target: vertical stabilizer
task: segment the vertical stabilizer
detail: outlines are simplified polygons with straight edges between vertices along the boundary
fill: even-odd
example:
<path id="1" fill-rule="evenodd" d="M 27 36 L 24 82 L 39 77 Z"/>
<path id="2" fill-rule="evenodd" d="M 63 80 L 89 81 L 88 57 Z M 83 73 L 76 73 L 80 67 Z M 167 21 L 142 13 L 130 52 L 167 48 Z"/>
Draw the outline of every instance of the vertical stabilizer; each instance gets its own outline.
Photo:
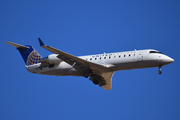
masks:
<path id="1" fill-rule="evenodd" d="M 42 58 L 33 47 L 29 45 L 25 45 L 25 46 L 10 42 L 5 42 L 15 47 L 19 50 L 20 53 L 23 58 L 24 61 L 27 66 L 35 64 L 40 63 L 40 61 Z"/>

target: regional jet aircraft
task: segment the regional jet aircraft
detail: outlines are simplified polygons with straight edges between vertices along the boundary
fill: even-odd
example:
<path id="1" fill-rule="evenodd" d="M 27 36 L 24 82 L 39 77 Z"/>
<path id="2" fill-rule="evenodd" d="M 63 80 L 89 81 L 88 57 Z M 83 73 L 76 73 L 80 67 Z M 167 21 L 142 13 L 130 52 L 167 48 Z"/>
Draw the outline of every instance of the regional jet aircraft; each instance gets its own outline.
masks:
<path id="1" fill-rule="evenodd" d="M 42 58 L 32 46 L 28 45 L 20 45 L 15 43 L 9 42 L 5 42 L 17 48 L 19 51 L 24 60 L 26 65 L 25 66 L 28 71 L 32 73 L 42 74 L 46 75 L 65 76 L 83 76 L 86 78 L 90 77 L 89 78 L 95 85 L 99 85 L 101 87 L 105 90 L 110 90 L 112 86 L 112 77 L 115 71 L 124 70 L 138 69 L 143 68 L 158 67 L 159 69 L 158 73 L 161 74 L 161 70 L 162 66 L 172 63 L 174 60 L 166 55 L 156 50 L 152 49 L 140 50 L 128 51 L 124 52 L 108 53 L 92 55 L 82 56 L 77 57 L 57 49 L 50 46 L 46 46 L 39 37 L 38 39 L 39 39 L 40 46 L 50 51 L 55 54 L 51 54 L 46 57 Z"/>

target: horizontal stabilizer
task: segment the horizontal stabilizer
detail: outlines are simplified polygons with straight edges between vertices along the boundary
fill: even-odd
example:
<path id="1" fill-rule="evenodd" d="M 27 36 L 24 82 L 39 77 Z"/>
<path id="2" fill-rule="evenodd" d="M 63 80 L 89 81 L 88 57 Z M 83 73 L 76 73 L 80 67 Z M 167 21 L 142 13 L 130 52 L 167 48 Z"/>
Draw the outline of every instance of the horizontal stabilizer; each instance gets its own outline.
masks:
<path id="1" fill-rule="evenodd" d="M 11 42 L 4 42 L 10 44 L 11 46 L 12 44 L 12 46 L 17 48 L 17 51 L 18 49 L 24 61 L 27 66 L 32 65 L 39 63 L 40 63 L 40 61 L 42 58 L 32 46 L 28 45 L 22 45 Z"/>
<path id="2" fill-rule="evenodd" d="M 21 45 L 15 43 L 9 42 L 5 42 L 19 49 L 28 49 L 29 47 Z"/>

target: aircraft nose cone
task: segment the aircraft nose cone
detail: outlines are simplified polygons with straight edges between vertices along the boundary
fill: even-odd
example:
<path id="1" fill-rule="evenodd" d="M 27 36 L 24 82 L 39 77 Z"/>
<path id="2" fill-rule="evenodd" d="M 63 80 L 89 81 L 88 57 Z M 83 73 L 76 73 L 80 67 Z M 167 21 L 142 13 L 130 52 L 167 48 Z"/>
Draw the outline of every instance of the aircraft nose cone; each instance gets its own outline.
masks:
<path id="1" fill-rule="evenodd" d="M 163 60 L 160 62 L 164 65 L 171 64 L 169 63 L 175 62 L 173 61 L 175 60 L 170 57 L 165 55 L 161 58 L 164 58 L 160 60 Z"/>
<path id="2" fill-rule="evenodd" d="M 170 58 L 172 57 L 167 57 L 166 61 L 167 63 L 171 63 L 174 62 L 174 59 Z"/>
<path id="3" fill-rule="evenodd" d="M 174 62 L 174 59 L 170 58 L 169 57 L 169 61 L 170 63 Z"/>

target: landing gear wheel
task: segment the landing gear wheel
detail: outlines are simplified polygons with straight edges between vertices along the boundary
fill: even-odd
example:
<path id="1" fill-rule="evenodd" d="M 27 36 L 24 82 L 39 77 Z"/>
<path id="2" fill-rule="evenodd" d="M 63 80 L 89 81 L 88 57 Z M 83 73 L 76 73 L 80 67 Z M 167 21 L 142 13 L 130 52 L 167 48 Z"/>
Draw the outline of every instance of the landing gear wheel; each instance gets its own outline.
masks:
<path id="1" fill-rule="evenodd" d="M 162 74 L 162 70 L 161 72 L 159 69 L 158 74 Z"/>
<path id="2" fill-rule="evenodd" d="M 89 74 L 85 73 L 82 75 L 86 78 L 90 77 L 89 76 Z"/>
<path id="3" fill-rule="evenodd" d="M 96 86 L 99 82 L 98 80 L 93 80 L 93 82 Z"/>
<path id="4" fill-rule="evenodd" d="M 83 75 L 86 79 L 87 78 L 92 74 L 92 70 L 88 68 L 84 70 Z"/>
<path id="5" fill-rule="evenodd" d="M 162 74 L 161 68 L 163 67 L 161 66 L 159 66 L 158 69 L 159 69 L 158 74 Z"/>

